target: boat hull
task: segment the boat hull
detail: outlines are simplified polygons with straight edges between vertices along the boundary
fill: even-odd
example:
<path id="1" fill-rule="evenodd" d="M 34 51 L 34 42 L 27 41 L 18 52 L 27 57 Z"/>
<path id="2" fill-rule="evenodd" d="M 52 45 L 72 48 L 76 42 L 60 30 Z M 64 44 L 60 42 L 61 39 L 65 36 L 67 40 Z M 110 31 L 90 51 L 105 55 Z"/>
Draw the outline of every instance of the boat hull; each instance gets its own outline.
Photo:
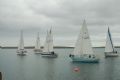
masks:
<path id="1" fill-rule="evenodd" d="M 118 53 L 114 52 L 105 52 L 105 57 L 118 57 L 119 56 Z"/>
<path id="2" fill-rule="evenodd" d="M 44 52 L 40 55 L 42 55 L 42 57 L 53 58 L 57 58 L 59 56 L 55 53 L 49 52 Z"/>
<path id="3" fill-rule="evenodd" d="M 70 57 L 74 63 L 75 62 L 86 63 L 98 63 L 99 62 L 99 58 L 93 57 L 89 58 L 88 56 L 81 56 L 77 55 L 74 55 L 70 56 Z"/>
<path id="4" fill-rule="evenodd" d="M 15 52 L 20 53 L 27 53 L 27 51 L 25 50 L 18 50 Z"/>
<path id="5" fill-rule="evenodd" d="M 19 53 L 17 55 L 21 56 L 25 56 L 27 55 L 23 53 Z"/>
<path id="6" fill-rule="evenodd" d="M 42 50 L 34 49 L 34 52 L 37 54 L 42 54 Z"/>
<path id="7" fill-rule="evenodd" d="M 18 55 L 17 53 L 17 55 L 21 56 L 25 56 L 27 54 L 24 54 L 28 52 L 25 50 L 17 50 Z"/>
<path id="8" fill-rule="evenodd" d="M 42 54 L 42 52 L 37 52 L 36 50 L 35 54 Z"/>

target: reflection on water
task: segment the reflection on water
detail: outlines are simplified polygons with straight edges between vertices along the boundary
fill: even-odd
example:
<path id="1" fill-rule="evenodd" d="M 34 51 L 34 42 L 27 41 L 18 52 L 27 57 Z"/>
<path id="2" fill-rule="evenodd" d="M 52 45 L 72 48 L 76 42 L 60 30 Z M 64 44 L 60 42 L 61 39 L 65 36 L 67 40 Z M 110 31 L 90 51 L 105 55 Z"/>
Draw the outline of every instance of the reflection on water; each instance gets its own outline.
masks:
<path id="1" fill-rule="evenodd" d="M 46 65 L 45 63 L 46 68 L 46 72 L 45 76 L 46 80 L 54 80 L 54 79 L 55 71 L 54 73 L 55 70 L 54 65 L 55 67 L 54 60 L 55 59 L 46 59 Z"/>
<path id="2" fill-rule="evenodd" d="M 16 72 L 17 70 L 17 75 L 13 77 L 16 77 L 16 80 L 18 79 L 18 80 L 22 79 L 20 80 L 26 80 L 25 77 L 25 67 L 24 69 L 25 62 L 25 58 L 24 60 L 25 56 L 18 56 L 18 58 L 17 68 Z"/>
<path id="3" fill-rule="evenodd" d="M 115 80 L 114 77 L 115 64 L 115 58 L 106 58 L 106 62 L 105 60 L 106 65 L 104 66 L 105 70 L 105 79 L 108 80 Z"/>

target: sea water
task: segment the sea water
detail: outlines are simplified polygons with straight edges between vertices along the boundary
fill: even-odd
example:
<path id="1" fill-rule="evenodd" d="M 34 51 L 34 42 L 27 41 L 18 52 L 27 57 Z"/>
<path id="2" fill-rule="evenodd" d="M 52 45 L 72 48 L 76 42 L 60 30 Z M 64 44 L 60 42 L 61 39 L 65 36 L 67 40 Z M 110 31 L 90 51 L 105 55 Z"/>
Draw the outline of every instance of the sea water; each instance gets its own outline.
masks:
<path id="1" fill-rule="evenodd" d="M 44 58 L 39 54 L 35 54 L 33 50 L 32 49 L 28 49 L 26 54 L 28 55 L 26 56 L 18 56 L 16 52 L 16 49 L 0 49 L 0 71 L 2 72 L 3 76 L 3 80 L 120 80 L 120 56 L 115 58 L 105 58 L 104 55 L 104 48 L 94 48 L 94 52 L 100 56 L 100 63 L 92 64 L 94 63 L 73 63 L 71 59 L 69 58 L 69 54 L 72 53 L 73 49 L 74 48 L 55 48 L 55 52 L 58 54 L 58 58 L 53 59 L 49 58 Z M 77 67 L 80 70 L 76 71 L 73 69 Z M 118 47 L 117 49 L 120 55 L 120 50 Z"/>

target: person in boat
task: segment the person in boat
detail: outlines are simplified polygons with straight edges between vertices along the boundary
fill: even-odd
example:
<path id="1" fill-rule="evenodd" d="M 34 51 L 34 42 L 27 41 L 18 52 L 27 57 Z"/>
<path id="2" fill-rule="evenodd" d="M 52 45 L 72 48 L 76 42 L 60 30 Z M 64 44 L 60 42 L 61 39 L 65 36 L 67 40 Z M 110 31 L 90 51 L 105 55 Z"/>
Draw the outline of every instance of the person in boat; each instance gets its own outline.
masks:
<path id="1" fill-rule="evenodd" d="M 91 55 L 89 55 L 89 58 L 91 58 Z"/>
<path id="2" fill-rule="evenodd" d="M 70 53 L 69 57 L 73 56 L 71 55 Z"/>
<path id="3" fill-rule="evenodd" d="M 53 50 L 52 52 L 50 53 L 54 55 L 55 54 Z"/>
<path id="4" fill-rule="evenodd" d="M 93 58 L 95 58 L 95 55 L 93 55 Z"/>
<path id="5" fill-rule="evenodd" d="M 116 53 L 118 52 L 113 50 L 114 53 Z"/>
<path id="6" fill-rule="evenodd" d="M 117 53 L 117 51 L 114 52 Z"/>
<path id="7" fill-rule="evenodd" d="M 69 57 L 73 57 L 75 56 L 70 54 Z"/>

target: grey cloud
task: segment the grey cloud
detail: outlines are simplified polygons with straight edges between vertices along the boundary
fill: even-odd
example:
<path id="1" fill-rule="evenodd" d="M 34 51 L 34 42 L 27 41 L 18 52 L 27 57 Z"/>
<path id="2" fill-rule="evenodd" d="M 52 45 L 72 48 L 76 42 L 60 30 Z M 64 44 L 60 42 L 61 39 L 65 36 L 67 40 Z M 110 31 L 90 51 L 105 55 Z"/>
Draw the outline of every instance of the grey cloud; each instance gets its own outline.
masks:
<path id="1" fill-rule="evenodd" d="M 29 42 L 26 43 L 29 44 L 29 45 L 35 41 L 32 41 L 35 36 L 36 32 L 40 31 L 42 42 L 44 42 L 44 39 L 46 35 L 46 30 L 53 26 L 53 31 L 55 40 L 55 44 L 58 45 L 62 44 L 65 45 L 74 45 L 74 41 L 75 42 L 80 30 L 80 28 L 82 24 L 83 19 L 86 19 L 88 27 L 89 32 L 92 39 L 93 46 L 95 44 L 99 45 L 100 44 L 104 45 L 104 42 L 107 30 L 107 26 L 110 26 L 113 37 L 114 38 L 115 36 L 114 42 L 117 41 L 115 44 L 119 41 L 119 35 L 120 29 L 119 31 L 120 21 L 120 6 L 119 8 L 120 1 L 118 0 L 71 0 L 0 0 L 0 36 L 3 37 L 3 41 L 11 36 L 14 39 L 12 39 L 5 44 L 11 43 L 9 42 L 13 40 L 17 41 L 20 29 L 23 29 L 24 31 L 24 35 L 27 39 Z"/>

